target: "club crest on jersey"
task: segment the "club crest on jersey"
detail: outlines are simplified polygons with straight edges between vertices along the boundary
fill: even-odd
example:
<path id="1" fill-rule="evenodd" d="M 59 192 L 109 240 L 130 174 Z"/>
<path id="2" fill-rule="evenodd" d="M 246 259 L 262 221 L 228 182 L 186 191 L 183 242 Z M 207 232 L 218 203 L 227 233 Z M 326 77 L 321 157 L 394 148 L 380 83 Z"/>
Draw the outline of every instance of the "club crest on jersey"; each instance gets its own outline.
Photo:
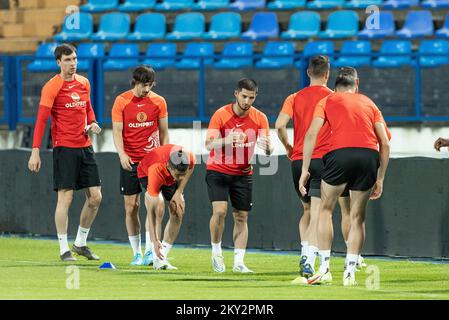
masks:
<path id="1" fill-rule="evenodd" d="M 71 92 L 71 97 L 73 101 L 78 102 L 80 99 L 80 95 L 79 97 L 78 93 L 74 92 L 72 94 Z"/>
<path id="2" fill-rule="evenodd" d="M 137 115 L 137 120 L 141 123 L 146 121 L 147 120 L 147 116 L 145 112 L 139 112 Z"/>
<path id="3" fill-rule="evenodd" d="M 66 103 L 65 106 L 67 108 L 84 107 L 88 106 L 87 105 L 87 101 L 81 101 L 81 98 L 77 92 L 72 92 L 70 95 L 71 98 L 73 102 L 71 103 Z"/>

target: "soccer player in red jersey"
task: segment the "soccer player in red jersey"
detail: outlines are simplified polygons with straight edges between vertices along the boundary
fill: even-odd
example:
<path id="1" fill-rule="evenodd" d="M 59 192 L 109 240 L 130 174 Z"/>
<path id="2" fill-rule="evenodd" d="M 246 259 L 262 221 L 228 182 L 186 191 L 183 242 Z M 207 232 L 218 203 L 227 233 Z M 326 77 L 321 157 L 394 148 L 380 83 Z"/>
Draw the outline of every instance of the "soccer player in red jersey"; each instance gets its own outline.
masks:
<path id="1" fill-rule="evenodd" d="M 244 257 L 248 236 L 248 228 L 247 224 L 248 214 L 252 206 L 252 167 L 251 162 L 256 144 L 269 156 L 272 152 L 272 148 L 269 133 L 269 125 L 266 115 L 252 106 L 256 98 L 258 89 L 255 81 L 251 79 L 240 80 L 234 93 L 236 101 L 222 107 L 215 112 L 211 119 L 208 130 L 205 145 L 210 154 L 207 163 L 206 181 L 208 188 L 209 198 L 212 204 L 213 212 L 210 222 L 210 226 L 212 250 L 212 264 L 215 272 L 225 272 L 225 266 L 222 254 L 221 241 L 224 228 L 224 222 L 228 207 L 228 197 L 230 197 L 233 209 L 234 223 L 233 239 L 235 247 L 233 272 L 248 273 L 253 272 L 244 265 Z"/>
<path id="2" fill-rule="evenodd" d="M 55 57 L 61 71 L 46 83 L 43 88 L 34 131 L 33 148 L 27 167 L 33 172 L 39 172 L 41 165 L 41 161 L 39 153 L 42 139 L 48 117 L 51 117 L 52 129 L 54 190 L 58 192 L 58 197 L 55 215 L 55 220 L 60 248 L 60 258 L 64 261 L 72 261 L 76 260 L 69 249 L 67 239 L 68 211 L 72 202 L 74 190 L 85 189 L 86 200 L 81 212 L 80 223 L 76 239 L 72 248 L 73 252 L 86 257 L 90 260 L 96 260 L 100 259 L 86 245 L 86 240 L 102 199 L 99 175 L 94 152 L 89 135 L 89 131 L 99 134 L 101 130 L 96 120 L 90 101 L 90 83 L 86 78 L 76 74 L 77 60 L 76 48 L 68 44 L 62 44 L 55 49 Z"/>
<path id="3" fill-rule="evenodd" d="M 328 153 L 323 157 L 324 165 L 321 187 L 321 198 L 320 215 L 318 229 L 318 238 L 321 261 L 320 270 L 308 280 L 309 284 L 332 282 L 332 278 L 329 268 L 330 252 L 333 238 L 332 223 L 332 212 L 339 196 L 347 187 L 350 191 L 351 205 L 350 211 L 351 227 L 348 240 L 346 263 L 343 279 L 344 286 L 355 286 L 355 267 L 365 239 L 365 219 L 366 207 L 369 199 L 377 199 L 381 196 L 383 189 L 383 183 L 389 159 L 389 135 L 382 114 L 374 102 L 367 97 L 358 93 L 358 86 L 359 82 L 356 70 L 351 67 L 340 68 L 336 81 L 336 92 L 321 100 L 316 107 L 313 120 L 304 140 L 302 173 L 300 178 L 299 187 L 301 192 L 304 196 L 307 191 L 305 186 L 310 176 L 309 170 L 311 158 L 318 135 L 324 123 L 328 123 L 332 132 L 330 137 L 331 147 Z"/>
<path id="4" fill-rule="evenodd" d="M 148 217 L 146 223 L 146 246 L 144 255 L 142 257 L 141 244 L 141 227 L 139 217 L 140 194 L 142 190 L 137 175 L 137 166 L 144 156 L 153 149 L 169 143 L 167 106 L 164 98 L 151 91 L 155 83 L 155 72 L 150 66 L 139 66 L 133 71 L 132 82 L 133 88 L 121 94 L 116 99 L 112 111 L 113 133 L 114 143 L 120 159 L 120 191 L 124 198 L 127 232 L 134 256 L 131 265 L 151 265 L 153 261 L 150 236 L 149 232 Z M 163 205 L 159 210 L 164 210 Z"/>
<path id="5" fill-rule="evenodd" d="M 185 204 L 183 193 L 193 171 L 196 162 L 195 155 L 191 152 L 178 145 L 167 144 L 150 151 L 140 162 L 137 169 L 137 175 L 141 184 L 143 189 L 147 190 L 145 197 L 145 201 L 149 226 L 150 237 L 153 244 L 153 269 L 168 269 L 172 270 L 177 269 L 168 262 L 167 257 L 180 229 L 185 209 Z M 169 202 L 169 206 L 170 218 L 164 230 L 163 243 L 160 242 L 161 236 L 160 226 L 163 218 L 164 211 L 159 209 L 164 204 L 164 199 Z"/>

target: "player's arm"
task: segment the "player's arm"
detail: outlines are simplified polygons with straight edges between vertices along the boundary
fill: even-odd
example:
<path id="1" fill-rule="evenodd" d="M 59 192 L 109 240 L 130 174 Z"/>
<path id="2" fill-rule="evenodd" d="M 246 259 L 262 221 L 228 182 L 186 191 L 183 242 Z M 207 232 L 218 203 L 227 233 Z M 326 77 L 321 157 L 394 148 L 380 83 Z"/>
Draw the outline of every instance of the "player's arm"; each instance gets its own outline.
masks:
<path id="1" fill-rule="evenodd" d="M 434 148 L 438 151 L 440 151 L 440 148 L 443 147 L 448 147 L 449 145 L 449 139 L 444 139 L 446 138 L 439 137 L 434 143 Z"/>
<path id="2" fill-rule="evenodd" d="M 122 133 L 123 131 L 123 122 L 118 122 L 114 121 L 112 124 L 113 134 L 113 138 L 114 144 L 119 156 L 121 165 L 122 165 L 123 169 L 130 171 L 132 170 L 132 166 L 130 165 L 134 164 L 134 163 L 130 157 L 125 153 Z"/>
<path id="3" fill-rule="evenodd" d="M 283 108 L 279 114 L 275 124 L 275 129 L 276 127 L 278 137 L 282 144 L 283 144 L 287 154 L 287 157 L 290 158 L 293 152 L 293 146 L 289 143 L 288 138 L 287 130 L 286 128 L 288 123 L 292 117 L 293 113 L 294 95 L 290 95 L 284 102 Z"/>
<path id="4" fill-rule="evenodd" d="M 318 134 L 324 123 L 324 119 L 320 117 L 315 117 L 312 121 L 310 127 L 305 136 L 304 142 L 303 153 L 303 160 L 302 171 L 299 183 L 299 187 L 300 191 L 303 195 L 306 195 L 306 190 L 305 186 L 310 175 L 309 170 L 312 155 L 315 147 L 316 141 Z"/>
<path id="5" fill-rule="evenodd" d="M 269 156 L 273 153 L 274 149 L 271 142 L 269 124 L 266 115 L 262 115 L 261 122 L 260 121 L 259 135 L 260 137 L 257 142 L 259 147 L 260 148 L 265 151 L 265 154 Z"/>
<path id="6" fill-rule="evenodd" d="M 160 145 L 162 145 L 169 144 L 169 140 L 168 123 L 168 117 L 164 117 L 159 119 L 158 129 L 159 131 L 159 135 Z"/>
<path id="7" fill-rule="evenodd" d="M 149 223 L 149 228 L 150 238 L 153 244 L 154 253 L 159 259 L 163 260 L 164 258 L 161 253 L 162 244 L 159 238 L 158 240 L 156 229 L 156 213 L 159 203 L 159 196 L 150 195 L 149 192 L 145 192 L 145 202 L 147 210 L 147 215 Z"/>
<path id="8" fill-rule="evenodd" d="M 179 213 L 177 212 L 183 213 L 185 208 L 185 203 L 183 195 L 186 186 L 189 180 L 193 173 L 195 164 L 196 164 L 195 155 L 191 154 L 190 155 L 190 160 L 191 164 L 187 170 L 186 174 L 180 180 L 176 191 L 172 198 L 171 203 L 175 208 L 175 214 Z"/>
<path id="9" fill-rule="evenodd" d="M 93 109 L 92 106 L 90 98 L 90 84 L 88 80 L 85 85 L 88 91 L 88 99 L 86 108 L 87 124 L 85 131 L 87 131 L 85 132 L 91 131 L 96 134 L 100 133 L 102 129 L 101 128 L 96 120 L 95 114 Z"/>
<path id="10" fill-rule="evenodd" d="M 374 127 L 375 131 L 378 141 L 379 145 L 379 149 L 380 165 L 378 169 L 376 184 L 375 185 L 370 199 L 377 199 L 381 196 L 383 189 L 383 184 L 385 176 L 389 161 L 390 149 L 389 140 L 385 126 L 383 122 L 376 122 Z"/>
<path id="11" fill-rule="evenodd" d="M 39 172 L 41 167 L 40 150 L 41 145 L 43 136 L 45 131 L 47 121 L 51 113 L 51 107 L 47 107 L 40 104 L 38 111 L 34 130 L 33 139 L 32 151 L 29 159 L 28 166 L 29 170 L 33 172 Z"/>

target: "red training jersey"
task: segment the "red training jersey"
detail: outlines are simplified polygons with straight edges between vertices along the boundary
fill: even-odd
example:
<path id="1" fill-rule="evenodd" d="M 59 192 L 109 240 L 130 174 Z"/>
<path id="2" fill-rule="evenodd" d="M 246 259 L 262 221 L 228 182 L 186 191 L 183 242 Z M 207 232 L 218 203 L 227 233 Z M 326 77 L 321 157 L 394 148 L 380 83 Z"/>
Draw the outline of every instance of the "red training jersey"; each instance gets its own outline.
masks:
<path id="1" fill-rule="evenodd" d="M 229 104 L 222 107 L 215 112 L 210 121 L 207 134 L 207 138 L 224 138 L 232 132 L 243 132 L 246 137 L 242 143 L 235 143 L 231 146 L 224 146 L 220 149 L 212 149 L 207 162 L 207 170 L 212 170 L 231 175 L 252 175 L 252 166 L 250 163 L 253 156 L 256 143 L 259 135 L 269 137 L 269 127 L 268 120 L 265 114 L 253 107 L 250 107 L 249 112 L 246 116 L 242 117 L 235 114 L 232 108 L 233 104 Z"/>
<path id="2" fill-rule="evenodd" d="M 294 125 L 294 136 L 293 153 L 291 157 L 291 161 L 303 159 L 303 151 L 304 139 L 312 121 L 315 108 L 318 102 L 333 92 L 332 90 L 324 86 L 309 86 L 287 97 L 284 103 L 281 111 L 289 115 L 293 119 Z M 321 129 L 317 138 L 314 150 L 312 155 L 312 159 L 317 158 L 321 158 L 329 151 L 330 145 L 330 140 L 331 131 L 328 123 L 326 122 Z"/>
<path id="3" fill-rule="evenodd" d="M 168 116 L 166 102 L 164 98 L 151 91 L 148 96 L 142 98 L 136 97 L 131 89 L 119 95 L 116 99 L 112 109 L 112 122 L 123 122 L 123 129 L 122 134 L 125 153 L 131 158 L 133 162 L 138 162 L 151 150 L 160 146 L 159 131 L 159 119 L 164 118 Z"/>

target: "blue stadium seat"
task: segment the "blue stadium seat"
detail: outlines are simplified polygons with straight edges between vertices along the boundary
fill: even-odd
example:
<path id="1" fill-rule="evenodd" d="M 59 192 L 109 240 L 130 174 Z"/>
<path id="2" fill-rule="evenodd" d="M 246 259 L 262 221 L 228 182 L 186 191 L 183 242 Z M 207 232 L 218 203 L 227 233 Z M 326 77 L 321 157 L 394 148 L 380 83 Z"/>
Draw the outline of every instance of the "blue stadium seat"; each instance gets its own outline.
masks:
<path id="1" fill-rule="evenodd" d="M 98 32 L 92 35 L 91 39 L 95 41 L 113 41 L 120 40 L 126 38 L 130 30 L 130 18 L 127 14 L 121 13 L 108 13 L 101 16 L 100 24 Z"/>
<path id="2" fill-rule="evenodd" d="M 421 4 L 422 7 L 428 9 L 440 9 L 449 8 L 449 0 L 425 0 L 427 1 L 423 1 Z"/>
<path id="3" fill-rule="evenodd" d="M 59 43 L 44 43 L 39 45 L 36 52 L 35 57 L 36 58 L 33 62 L 29 63 L 27 67 L 28 71 L 33 72 L 40 72 L 55 71 L 59 70 L 59 66 L 57 64 L 54 56 L 54 52 Z M 40 59 L 38 58 L 49 58 L 48 60 Z"/>
<path id="4" fill-rule="evenodd" d="M 81 13 L 73 14 L 66 16 L 63 23 L 61 32 L 52 38 L 56 41 L 78 41 L 89 38 L 92 34 L 93 30 L 93 19 L 91 14 L 82 12 Z"/>
<path id="5" fill-rule="evenodd" d="M 230 0 L 199 0 L 198 2 L 193 4 L 192 9 L 195 10 L 205 10 L 203 11 L 212 10 L 225 9 L 229 8 L 229 6 Z"/>
<path id="6" fill-rule="evenodd" d="M 146 53 L 147 58 L 145 59 L 143 63 L 152 66 L 156 70 L 164 69 L 165 68 L 174 66 L 175 64 L 177 49 L 176 43 L 153 43 L 148 46 Z"/>
<path id="7" fill-rule="evenodd" d="M 311 37 L 317 36 L 320 30 L 321 21 L 319 13 L 310 11 L 301 11 L 293 14 L 290 18 L 288 30 L 281 33 L 281 39 L 307 39 Z"/>
<path id="8" fill-rule="evenodd" d="M 105 53 L 104 43 L 94 43 L 88 42 L 90 43 L 82 43 L 77 47 L 77 51 L 78 61 L 77 69 L 81 71 L 85 71 L 88 70 L 89 66 L 89 59 L 87 58 L 99 58 L 104 57 Z"/>
<path id="9" fill-rule="evenodd" d="M 253 44 L 250 42 L 227 42 L 224 46 L 222 53 L 223 58 L 221 58 L 218 62 L 214 63 L 214 68 L 221 69 L 238 69 L 246 67 L 251 67 L 253 63 L 252 59 L 253 49 Z"/>
<path id="10" fill-rule="evenodd" d="M 207 42 L 195 42 L 193 43 L 188 43 L 185 49 L 183 54 L 183 58 L 176 64 L 176 68 L 181 69 L 196 69 L 200 68 L 200 59 L 197 57 L 201 57 L 212 56 L 214 53 L 214 44 Z M 210 65 L 214 62 L 212 57 L 210 58 L 204 59 L 204 65 Z"/>
<path id="11" fill-rule="evenodd" d="M 383 0 L 349 0 L 351 1 L 344 2 L 343 7 L 346 8 L 351 9 L 355 9 L 366 8 L 371 5 L 381 6 L 383 2 Z"/>
<path id="12" fill-rule="evenodd" d="M 358 33 L 358 37 L 362 39 L 369 39 L 384 38 L 390 36 L 394 36 L 395 30 L 395 26 L 393 12 L 381 11 L 379 15 L 379 25 L 377 28 L 376 24 L 375 19 L 369 16 L 367 20 L 369 19 L 368 25 L 371 27 L 367 28 L 366 23 L 364 29 Z"/>
<path id="13" fill-rule="evenodd" d="M 143 11 L 151 9 L 153 9 L 156 3 L 156 0 L 126 0 L 126 2 L 118 6 L 119 11 L 124 12 L 136 12 Z"/>
<path id="14" fill-rule="evenodd" d="M 274 37 L 278 37 L 279 31 L 279 27 L 277 17 L 275 13 L 271 12 L 258 12 L 253 15 L 248 31 L 247 31 L 242 34 L 242 38 L 248 40 L 265 40 Z"/>
<path id="15" fill-rule="evenodd" d="M 313 42 L 309 42 L 305 45 L 303 55 L 307 58 L 309 58 L 316 55 L 332 55 L 334 52 L 334 43 L 331 41 L 315 41 Z"/>
<path id="16" fill-rule="evenodd" d="M 80 9 L 82 12 L 86 12 L 95 13 L 109 11 L 116 10 L 118 6 L 119 0 L 89 0 L 87 4 L 81 6 Z"/>
<path id="17" fill-rule="evenodd" d="M 239 13 L 233 12 L 221 12 L 223 13 L 218 13 L 212 16 L 211 20 L 210 29 L 208 32 L 203 35 L 203 38 L 213 40 L 222 40 L 241 36 L 241 17 Z"/>
<path id="18" fill-rule="evenodd" d="M 263 56 L 261 60 L 256 63 L 256 68 L 265 69 L 275 69 L 287 67 L 292 66 L 294 61 L 294 56 L 295 50 L 294 43 L 290 42 L 278 42 L 274 41 L 272 42 L 267 42 L 263 52 Z"/>
<path id="19" fill-rule="evenodd" d="M 358 31 L 358 14 L 354 11 L 343 10 L 333 12 L 328 16 L 327 29 L 319 33 L 319 38 L 332 39 L 350 37 L 356 36 Z"/>
<path id="20" fill-rule="evenodd" d="M 369 66 L 371 62 L 371 56 L 360 56 L 366 54 L 371 54 L 371 45 L 370 41 L 363 40 L 361 41 L 346 41 L 344 42 L 340 52 L 340 57 L 335 60 L 332 65 L 335 67 L 351 66 L 354 67 Z"/>
<path id="21" fill-rule="evenodd" d="M 448 38 L 449 38 L 449 13 L 448 13 L 445 19 L 445 21 L 444 25 L 441 29 L 437 30 L 435 34 L 437 37 Z"/>
<path id="22" fill-rule="evenodd" d="M 419 58 L 420 66 L 427 67 L 436 67 L 445 64 L 449 64 L 449 42 L 445 40 L 423 40 L 419 48 L 419 54 L 445 54 L 445 56 L 423 56 Z"/>
<path id="23" fill-rule="evenodd" d="M 236 0 L 236 1 L 230 4 L 229 8 L 232 10 L 246 11 L 265 8 L 266 2 L 266 0 Z"/>
<path id="24" fill-rule="evenodd" d="M 108 56 L 109 58 L 103 63 L 104 70 L 112 71 L 115 70 L 124 70 L 135 67 L 139 64 L 139 48 L 138 44 L 126 43 L 117 43 L 112 45 Z M 129 58 L 127 59 L 113 59 L 115 58 Z"/>
<path id="25" fill-rule="evenodd" d="M 415 38 L 427 36 L 432 36 L 434 32 L 433 22 L 432 15 L 430 11 L 409 11 L 407 15 L 404 27 L 396 32 L 396 35 L 401 38 Z"/>
<path id="26" fill-rule="evenodd" d="M 193 5 L 194 0 L 163 0 L 163 2 L 162 3 L 156 4 L 155 8 L 156 10 L 165 11 L 175 11 L 180 10 L 191 9 Z"/>
<path id="27" fill-rule="evenodd" d="M 276 0 L 268 3 L 267 8 L 270 10 L 290 10 L 305 7 L 306 1 L 307 0 Z"/>
<path id="28" fill-rule="evenodd" d="M 387 56 L 380 56 L 373 61 L 372 65 L 379 68 L 398 67 L 405 65 L 412 65 L 413 62 L 410 56 L 397 56 L 389 55 Z M 404 40 L 385 40 L 382 44 L 380 51 L 380 53 L 390 54 L 394 54 L 398 53 L 403 54 L 409 53 L 408 54 L 412 53 L 410 41 Z"/>
<path id="29" fill-rule="evenodd" d="M 307 7 L 310 9 L 330 9 L 340 7 L 344 6 L 343 5 L 345 0 L 314 0 L 312 1 L 307 3 Z"/>
<path id="30" fill-rule="evenodd" d="M 169 40 L 189 40 L 202 37 L 205 29 L 205 18 L 203 14 L 195 12 L 190 12 L 188 13 L 183 13 L 176 16 L 174 26 L 174 30 L 165 37 Z"/>
<path id="31" fill-rule="evenodd" d="M 419 5 L 419 0 L 388 0 L 383 3 L 383 9 L 404 9 L 417 6 Z"/>
<path id="32" fill-rule="evenodd" d="M 128 35 L 127 39 L 133 41 L 149 41 L 157 39 L 162 39 L 165 37 L 166 29 L 166 20 L 164 15 L 160 13 L 145 13 L 138 16 L 135 23 L 134 32 Z"/>

